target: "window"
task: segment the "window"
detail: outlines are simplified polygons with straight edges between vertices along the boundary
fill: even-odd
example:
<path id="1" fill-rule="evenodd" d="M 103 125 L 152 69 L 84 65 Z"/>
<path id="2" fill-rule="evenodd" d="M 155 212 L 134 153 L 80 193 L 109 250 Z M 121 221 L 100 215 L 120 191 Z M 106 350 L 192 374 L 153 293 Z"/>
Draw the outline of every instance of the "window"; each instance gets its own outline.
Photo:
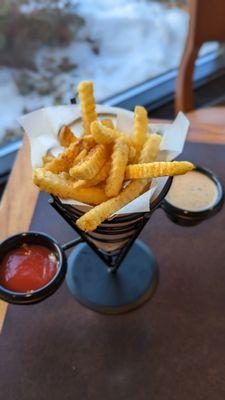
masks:
<path id="1" fill-rule="evenodd" d="M 101 101 L 109 97 L 178 66 L 187 32 L 188 22 L 188 9 L 187 0 L 43 0 L 2 0 L 0 15 L 0 145 L 20 136 L 21 132 L 16 121 L 19 115 L 44 106 L 56 104 L 67 104 L 74 95 L 77 83 L 83 79 L 92 79 L 95 83 L 97 100 Z M 210 51 L 208 46 L 204 51 Z"/>

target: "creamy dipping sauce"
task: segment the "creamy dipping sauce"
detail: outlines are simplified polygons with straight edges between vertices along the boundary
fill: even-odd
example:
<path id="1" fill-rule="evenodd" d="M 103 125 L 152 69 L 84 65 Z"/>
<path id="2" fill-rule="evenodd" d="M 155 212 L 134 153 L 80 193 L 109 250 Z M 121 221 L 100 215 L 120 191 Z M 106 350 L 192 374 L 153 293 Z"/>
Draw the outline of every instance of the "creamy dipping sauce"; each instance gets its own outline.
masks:
<path id="1" fill-rule="evenodd" d="M 215 203 L 218 197 L 218 190 L 216 185 L 213 180 L 206 175 L 200 172 L 196 171 L 191 171 L 183 175 L 173 177 L 173 182 L 171 187 L 166 197 L 167 201 L 174 206 L 183 210 L 192 211 L 202 211 L 211 208 Z"/>

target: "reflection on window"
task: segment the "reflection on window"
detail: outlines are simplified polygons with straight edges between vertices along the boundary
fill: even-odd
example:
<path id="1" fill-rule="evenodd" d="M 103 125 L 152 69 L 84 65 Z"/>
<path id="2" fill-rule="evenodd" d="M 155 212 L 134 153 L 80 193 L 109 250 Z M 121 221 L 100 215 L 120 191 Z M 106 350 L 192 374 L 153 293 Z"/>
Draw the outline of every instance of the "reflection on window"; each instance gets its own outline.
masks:
<path id="1" fill-rule="evenodd" d="M 157 0 L 21 0 L 1 0 L 0 21 L 0 143 L 13 138 L 21 133 L 17 127 L 16 118 L 22 114 L 40 107 L 55 104 L 68 104 L 70 99 L 74 94 L 77 83 L 83 79 L 90 79 L 95 82 L 96 96 L 99 101 L 150 78 L 162 73 L 178 65 L 182 52 L 187 32 L 188 23 L 187 0 Z"/>

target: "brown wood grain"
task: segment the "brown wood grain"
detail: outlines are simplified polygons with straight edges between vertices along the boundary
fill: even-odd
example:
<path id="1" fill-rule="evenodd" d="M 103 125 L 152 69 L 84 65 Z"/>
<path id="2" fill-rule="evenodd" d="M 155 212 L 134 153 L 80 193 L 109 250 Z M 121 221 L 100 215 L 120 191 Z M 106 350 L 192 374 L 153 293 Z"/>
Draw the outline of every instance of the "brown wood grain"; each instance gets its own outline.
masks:
<path id="1" fill-rule="evenodd" d="M 7 236 L 15 234 L 19 232 L 28 230 L 32 219 L 38 196 L 38 189 L 32 184 L 32 174 L 29 151 L 29 143 L 27 138 L 25 136 L 22 148 L 20 149 L 11 174 L 0 205 L 0 240 L 4 240 Z M 225 127 L 219 127 L 215 125 L 199 124 L 192 123 L 188 135 L 188 140 L 194 142 L 225 144 Z M 7 303 L 0 301 L 0 334 L 2 329 L 7 309 Z M 166 122 L 157 120 L 152 122 Z"/>
<path id="2" fill-rule="evenodd" d="M 32 180 L 31 168 L 29 152 L 29 143 L 27 138 L 25 137 L 23 142 L 23 146 L 19 151 L 11 174 L 6 188 L 3 194 L 0 206 L 0 240 L 4 240 L 7 236 L 15 234 L 19 232 L 28 230 L 29 228 L 32 217 L 38 196 L 38 189 L 33 185 Z M 0 301 L 0 333 L 2 328 L 7 309 L 7 303 Z"/>
<path id="3" fill-rule="evenodd" d="M 225 125 L 223 126 L 201 123 L 203 124 L 193 123 L 191 122 L 190 128 L 188 134 L 187 140 L 191 142 L 209 143 L 216 144 L 225 144 Z"/>
<path id="4" fill-rule="evenodd" d="M 203 43 L 210 41 L 214 41 L 225 42 L 225 26 L 224 22 L 225 4 L 225 0 L 218 0 L 214 2 L 212 8 L 212 0 L 189 0 L 189 11 L 190 15 L 189 24 L 189 30 L 183 54 L 180 65 L 176 86 L 175 107 L 177 112 L 181 110 L 187 112 L 194 109 L 193 86 L 192 80 L 193 76 L 195 61 L 198 55 L 199 50 Z M 212 15 L 212 9 L 213 11 L 213 18 Z"/>
<path id="5" fill-rule="evenodd" d="M 200 124 L 201 128 L 208 129 L 209 124 L 210 126 L 210 130 L 211 132 L 220 133 L 222 129 L 224 133 L 225 131 L 225 107 L 223 106 L 217 106 L 219 107 L 204 108 L 198 109 L 187 113 L 186 115 L 193 127 Z"/>

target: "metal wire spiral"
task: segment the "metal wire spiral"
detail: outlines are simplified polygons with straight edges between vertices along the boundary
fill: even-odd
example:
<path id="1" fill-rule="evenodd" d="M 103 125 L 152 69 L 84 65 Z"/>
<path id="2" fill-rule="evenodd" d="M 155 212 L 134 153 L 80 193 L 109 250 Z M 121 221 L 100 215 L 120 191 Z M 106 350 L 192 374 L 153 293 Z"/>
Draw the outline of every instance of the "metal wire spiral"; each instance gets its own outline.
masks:
<path id="1" fill-rule="evenodd" d="M 80 236 L 107 265 L 112 271 L 116 271 L 136 239 L 150 218 L 155 209 L 159 207 L 161 202 L 166 195 L 171 185 L 172 178 L 169 178 L 159 195 L 151 204 L 151 210 L 147 212 L 127 214 L 123 216 L 117 216 L 110 220 L 107 220 L 94 231 L 89 233 L 85 233 L 78 228 L 75 221 L 84 213 L 80 210 L 70 205 L 62 203 L 58 197 L 52 196 L 49 202 L 55 209 L 69 224 Z"/>

